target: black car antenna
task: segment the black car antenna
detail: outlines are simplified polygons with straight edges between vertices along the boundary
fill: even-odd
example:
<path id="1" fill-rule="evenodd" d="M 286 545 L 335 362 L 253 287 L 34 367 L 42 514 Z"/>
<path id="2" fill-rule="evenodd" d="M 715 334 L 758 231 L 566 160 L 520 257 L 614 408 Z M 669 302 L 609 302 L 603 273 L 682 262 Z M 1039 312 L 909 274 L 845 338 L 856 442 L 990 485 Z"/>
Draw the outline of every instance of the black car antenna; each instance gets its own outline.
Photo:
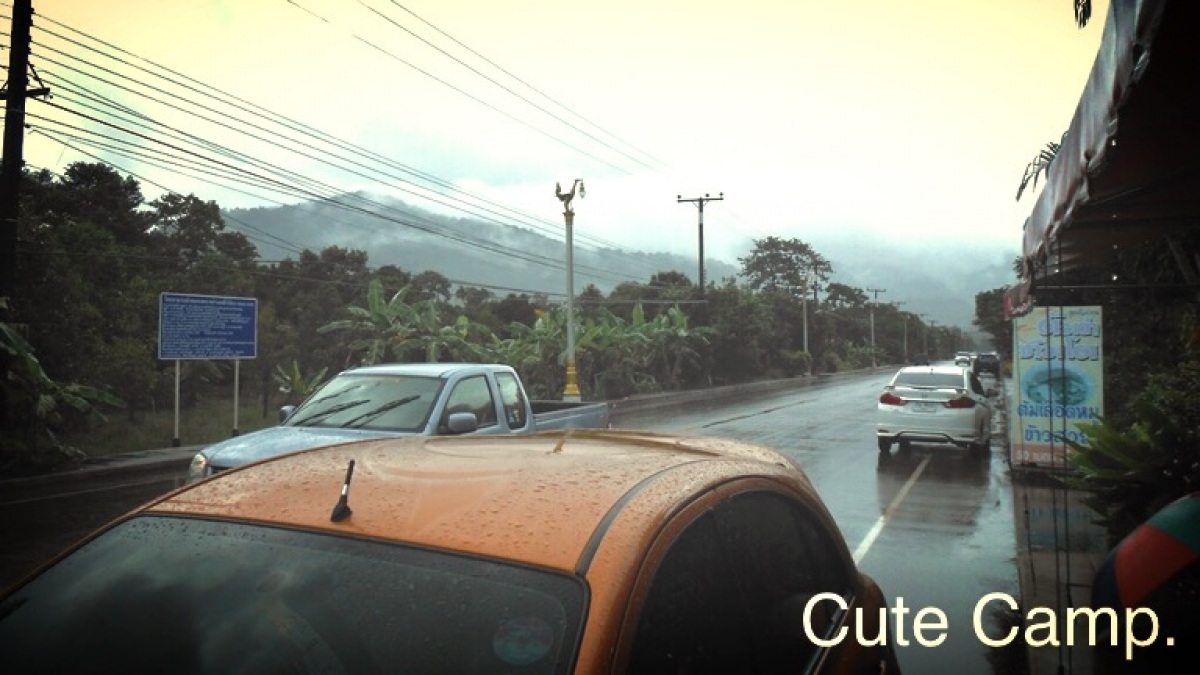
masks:
<path id="1" fill-rule="evenodd" d="M 355 460 L 351 459 L 348 466 L 344 482 L 341 490 L 340 497 L 331 514 L 330 518 L 331 522 L 340 522 L 351 515 L 352 511 L 348 504 L 348 493 L 355 465 Z"/>

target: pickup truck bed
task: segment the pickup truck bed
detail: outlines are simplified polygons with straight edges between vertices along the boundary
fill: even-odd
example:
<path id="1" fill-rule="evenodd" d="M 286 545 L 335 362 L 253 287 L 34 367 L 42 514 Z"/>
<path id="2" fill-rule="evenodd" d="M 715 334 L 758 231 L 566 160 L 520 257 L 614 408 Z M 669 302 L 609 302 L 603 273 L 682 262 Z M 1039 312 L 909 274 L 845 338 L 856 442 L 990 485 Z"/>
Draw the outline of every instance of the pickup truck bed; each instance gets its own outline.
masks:
<path id="1" fill-rule="evenodd" d="M 575 428 L 610 428 L 609 417 L 609 407 L 607 402 L 590 403 L 544 400 L 530 401 L 536 430 L 541 431 Z"/>

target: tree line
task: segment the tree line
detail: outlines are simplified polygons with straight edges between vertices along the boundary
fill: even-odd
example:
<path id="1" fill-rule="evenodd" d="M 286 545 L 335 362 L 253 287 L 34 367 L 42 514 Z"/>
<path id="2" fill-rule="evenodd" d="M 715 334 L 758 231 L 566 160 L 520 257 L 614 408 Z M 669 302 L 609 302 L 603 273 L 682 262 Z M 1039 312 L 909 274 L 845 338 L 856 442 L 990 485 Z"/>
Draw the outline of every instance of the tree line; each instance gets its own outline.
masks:
<path id="1" fill-rule="evenodd" d="M 4 386 L 5 436 L 0 472 L 44 463 L 65 453 L 54 432 L 68 425 L 86 425 L 89 414 L 120 414 L 134 423 L 143 412 L 173 405 L 174 364 L 157 360 L 159 295 L 164 292 L 257 298 L 257 358 L 242 365 L 243 395 L 260 397 L 264 416 L 286 397 L 302 395 L 318 374 L 381 361 L 497 361 L 516 366 L 536 398 L 560 398 L 565 381 L 565 315 L 561 304 L 540 293 L 495 293 L 484 287 L 456 286 L 436 271 L 409 271 L 390 265 L 371 267 L 367 251 L 333 246 L 277 261 L 262 261 L 248 235 L 227 229 L 217 202 L 170 193 L 146 202 L 139 182 L 100 163 L 72 163 L 62 174 L 25 171 L 22 190 L 17 278 L 0 336 L 5 354 L 17 364 Z M 829 372 L 908 360 L 921 351 L 948 355 L 966 343 L 961 329 L 930 325 L 890 304 L 872 304 L 864 290 L 834 281 L 832 264 L 802 240 L 766 237 L 742 260 L 742 279 L 725 278 L 702 289 L 677 270 L 655 273 L 645 282 L 626 282 L 606 294 L 591 284 L 575 298 L 579 385 L 585 399 L 615 399 L 633 394 Z M 180 395 L 185 406 L 230 390 L 232 362 L 184 361 Z"/>

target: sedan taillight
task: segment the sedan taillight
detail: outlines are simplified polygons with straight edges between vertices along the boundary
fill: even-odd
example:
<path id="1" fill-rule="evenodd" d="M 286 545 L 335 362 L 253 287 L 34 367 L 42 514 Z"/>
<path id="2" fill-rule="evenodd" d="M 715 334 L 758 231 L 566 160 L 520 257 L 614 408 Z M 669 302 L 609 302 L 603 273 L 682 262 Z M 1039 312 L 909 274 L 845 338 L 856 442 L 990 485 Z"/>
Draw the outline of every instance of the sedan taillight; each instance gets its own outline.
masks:
<path id="1" fill-rule="evenodd" d="M 973 408 L 976 404 L 975 400 L 967 396 L 952 399 L 944 402 L 943 405 L 948 408 L 957 409 L 962 409 Z"/>
<path id="2" fill-rule="evenodd" d="M 881 396 L 879 400 L 880 403 L 886 405 L 897 405 L 902 406 L 907 402 L 900 397 L 895 395 L 890 392 L 884 392 Z"/>

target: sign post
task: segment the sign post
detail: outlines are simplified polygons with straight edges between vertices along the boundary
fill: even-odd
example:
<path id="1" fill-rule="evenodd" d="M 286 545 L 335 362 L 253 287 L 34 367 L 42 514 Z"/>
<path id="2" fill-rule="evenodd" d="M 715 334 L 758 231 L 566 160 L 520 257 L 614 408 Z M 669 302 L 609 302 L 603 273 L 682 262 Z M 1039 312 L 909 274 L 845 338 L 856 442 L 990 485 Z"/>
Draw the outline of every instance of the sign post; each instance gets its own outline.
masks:
<path id="1" fill-rule="evenodd" d="M 180 447 L 179 422 L 180 375 L 180 360 L 204 360 L 231 359 L 235 361 L 233 435 L 238 435 L 238 424 L 240 360 L 257 358 L 257 298 L 247 298 L 171 293 L 160 293 L 159 360 L 175 360 L 175 420 L 173 446 Z"/>

